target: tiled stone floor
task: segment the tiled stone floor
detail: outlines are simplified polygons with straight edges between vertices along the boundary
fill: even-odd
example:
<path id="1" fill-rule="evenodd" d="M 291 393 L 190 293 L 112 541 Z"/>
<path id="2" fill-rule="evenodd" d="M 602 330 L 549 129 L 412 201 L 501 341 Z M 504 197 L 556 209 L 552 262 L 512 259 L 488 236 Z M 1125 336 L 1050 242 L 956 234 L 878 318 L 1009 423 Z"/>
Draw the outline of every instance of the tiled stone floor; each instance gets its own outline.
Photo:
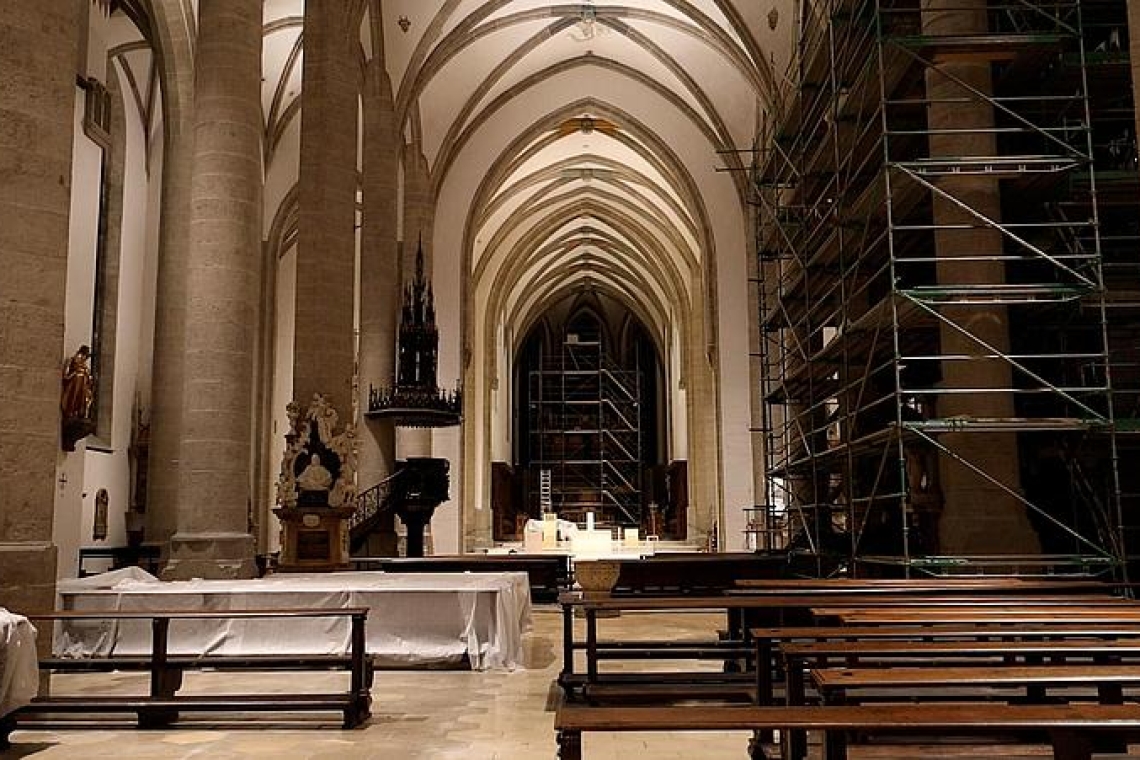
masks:
<path id="1" fill-rule="evenodd" d="M 536 608 L 533 632 L 526 637 L 526 666 L 511 672 L 427 671 L 378 671 L 373 692 L 373 717 L 363 729 L 342 731 L 335 716 L 300 716 L 291 721 L 276 721 L 263 715 L 240 721 L 209 716 L 171 730 L 137 730 L 126 718 L 112 717 L 96 728 L 20 730 L 13 734 L 13 749 L 0 753 L 4 760 L 27 757 L 36 760 L 115 758 L 234 760 L 269 757 L 273 760 L 402 760 L 409 757 L 437 760 L 525 760 L 556 757 L 552 710 L 559 697 L 553 682 L 561 666 L 561 617 L 553 608 Z M 747 733 L 728 733 L 587 735 L 584 747 L 587 760 L 676 760 L 746 758 Z M 239 682 L 238 691 L 298 689 L 302 680 L 316 692 L 344 684 L 346 674 L 238 674 L 188 673 L 184 692 L 219 693 Z M 601 621 L 601 631 L 620 630 L 622 635 L 655 638 L 705 637 L 717 627 L 718 617 L 702 614 L 666 616 L 626 614 L 621 619 Z M 1044 747 L 906 747 L 856 748 L 852 757 L 904 760 L 952 757 L 1015 758 L 1051 756 Z M 53 682 L 57 693 L 81 693 L 89 688 L 121 690 L 124 694 L 145 691 L 145 677 L 137 674 L 59 675 Z"/>

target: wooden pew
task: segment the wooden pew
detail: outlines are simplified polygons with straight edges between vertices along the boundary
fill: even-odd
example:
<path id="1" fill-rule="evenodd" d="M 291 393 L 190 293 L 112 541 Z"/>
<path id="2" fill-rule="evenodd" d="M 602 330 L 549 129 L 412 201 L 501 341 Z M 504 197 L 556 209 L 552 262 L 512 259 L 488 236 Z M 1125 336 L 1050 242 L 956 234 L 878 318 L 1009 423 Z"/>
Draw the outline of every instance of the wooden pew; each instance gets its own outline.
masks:
<path id="1" fill-rule="evenodd" d="M 906 579 L 768 579 L 760 580 L 738 579 L 735 587 L 754 593 L 790 594 L 841 594 L 864 595 L 887 594 L 918 594 L 932 596 L 950 593 L 991 594 L 1001 595 L 1018 594 L 1033 594 L 1037 595 L 1082 593 L 1105 594 L 1116 594 L 1126 585 L 1093 579 L 1023 579 L 1003 577 L 999 578 L 928 578 Z"/>
<path id="2" fill-rule="evenodd" d="M 1041 665 L 1019 665 L 900 667 L 870 668 L 829 668 L 811 669 L 810 676 L 824 704 L 846 704 L 853 699 L 852 690 L 900 691 L 908 698 L 914 698 L 914 688 L 941 689 L 940 697 L 949 697 L 948 688 L 962 689 L 961 699 L 985 698 L 992 689 L 1027 689 L 1031 686 L 1046 687 L 1095 687 L 1102 704 L 1117 704 L 1122 701 L 1121 686 L 1140 684 L 1140 666 L 1123 664 Z M 1027 693 L 1023 699 L 1030 700 L 1033 696 Z"/>
<path id="3" fill-rule="evenodd" d="M 887 595 L 881 594 L 870 597 L 855 597 L 848 595 L 758 594 L 745 590 L 733 590 L 729 594 L 755 596 L 765 599 L 781 601 L 784 605 L 814 609 L 850 611 L 875 610 L 883 608 L 913 608 L 917 610 L 938 610 L 957 607 L 1000 610 L 1011 607 L 1038 609 L 1067 608 L 1092 608 L 1118 610 L 1124 608 L 1140 608 L 1136 601 L 1108 595 L 1081 594 L 1075 595 L 1036 595 L 1022 594 L 1000 595 L 977 595 L 958 592 L 934 596 L 897 594 Z"/>
<path id="4" fill-rule="evenodd" d="M 902 641 L 949 641 L 953 640 L 976 641 L 994 640 L 1009 641 L 1057 641 L 1069 639 L 1106 640 L 1118 637 L 1140 637 L 1140 623 L 1107 624 L 1101 623 L 1051 623 L 1039 621 L 1034 625 L 1018 624 L 987 624 L 933 625 L 911 624 L 895 626 L 878 625 L 874 626 L 765 627 L 750 629 L 750 635 L 754 651 L 757 700 L 760 705 L 772 704 L 774 691 L 772 675 L 776 659 L 776 646 L 780 642 Z"/>
<path id="5" fill-rule="evenodd" d="M 747 661 L 752 651 L 746 629 L 757 623 L 776 625 L 807 620 L 818 605 L 833 602 L 851 604 L 851 599 L 819 596 L 731 593 L 711 596 L 621 596 L 590 598 L 577 594 L 566 594 L 560 597 L 563 610 L 563 669 L 557 681 L 568 696 L 579 690 L 588 698 L 600 697 L 608 691 L 613 696 L 636 697 L 638 684 L 644 686 L 643 695 L 648 699 L 654 689 L 675 693 L 669 687 L 678 683 L 697 685 L 707 682 L 709 696 L 718 694 L 718 685 L 730 683 L 733 687 L 720 690 L 720 694 L 742 699 L 753 693 L 750 679 L 706 672 L 662 674 L 659 670 L 645 673 L 602 674 L 598 662 L 615 659 L 720 659 L 728 671 L 738 670 L 737 660 Z M 726 628 L 719 639 L 684 643 L 652 641 L 627 642 L 601 640 L 598 630 L 598 614 L 617 611 L 629 611 L 673 613 L 687 610 L 723 610 L 726 614 Z M 963 599 L 945 598 L 937 608 L 967 615 L 979 608 L 971 597 Z M 1042 610 L 1089 609 L 1089 602 L 1075 599 L 1060 599 L 1046 608 L 1044 602 L 1033 602 Z M 577 641 L 574 626 L 575 610 L 586 617 L 586 641 Z M 770 684 L 757 683 L 755 698 L 765 705 L 771 692 Z M 574 657 L 579 651 L 586 654 L 586 673 L 575 672 Z M 772 662 L 771 647 L 757 651 L 757 662 Z M 900 610 L 909 608 L 914 600 L 890 598 L 898 603 Z M 994 606 L 999 607 L 1020 598 L 1007 598 Z M 1136 620 L 1140 625 L 1140 606 L 1136 606 Z M 1110 600 L 1104 604 L 1115 609 L 1118 603 Z M 983 600 L 982 607 L 990 605 L 990 600 Z M 744 623 L 746 613 L 750 618 L 748 626 Z"/>
<path id="6" fill-rule="evenodd" d="M 341 711 L 345 729 L 360 726 L 370 715 L 372 668 L 365 651 L 367 608 L 309 608 L 301 609 L 229 610 L 215 611 L 151 611 L 131 610 L 61 611 L 27 614 L 28 619 L 56 621 L 139 620 L 151 622 L 151 649 L 149 655 L 99 656 L 84 659 L 49 657 L 39 659 L 40 670 L 95 671 L 136 670 L 150 673 L 148 694 L 140 696 L 93 694 L 78 696 L 42 696 L 8 716 L 6 724 L 0 727 L 0 744 L 7 739 L 7 733 L 32 716 L 64 713 L 135 712 L 141 727 L 163 726 L 177 719 L 179 710 L 214 712 L 244 712 Z M 171 655 L 169 643 L 170 623 L 180 620 L 235 620 L 266 619 L 285 623 L 296 618 L 350 618 L 349 651 L 343 654 L 222 655 L 204 652 L 191 655 Z M 346 670 L 351 675 L 348 690 L 335 693 L 235 694 L 196 696 L 178 694 L 185 670 L 208 669 L 223 671 L 274 670 Z"/>
<path id="7" fill-rule="evenodd" d="M 597 698 L 608 692 L 611 697 L 637 697 L 639 686 L 643 697 L 651 699 L 655 690 L 664 698 L 673 697 L 678 685 L 688 685 L 691 694 L 699 693 L 703 684 L 705 695 L 755 701 L 751 677 L 737 672 L 736 662 L 748 660 L 752 652 L 745 632 L 744 613 L 762 614 L 770 622 L 778 622 L 792 609 L 806 616 L 809 609 L 821 600 L 817 597 L 738 594 L 670 596 L 636 595 L 595 598 L 568 592 L 559 597 L 563 612 L 563 668 L 557 681 L 569 697 L 579 691 L 588 698 Z M 692 642 L 652 641 L 629 642 L 599 639 L 598 616 L 621 611 L 670 613 L 721 609 L 726 614 L 725 627 L 718 638 Z M 614 659 L 641 660 L 713 659 L 723 662 L 727 673 L 662 672 L 658 670 L 643 673 L 601 674 L 599 662 Z M 576 638 L 574 621 L 576 611 L 586 618 L 586 634 L 584 642 Z M 586 673 L 575 672 L 575 656 L 579 651 L 586 654 Z"/>
<path id="8" fill-rule="evenodd" d="M 1034 640 L 1021 641 L 961 640 L 894 641 L 888 640 L 807 642 L 787 642 L 779 646 L 785 677 L 785 700 L 788 705 L 806 704 L 805 676 L 811 671 L 834 666 L 838 661 L 850 667 L 894 667 L 919 663 L 924 667 L 944 667 L 952 665 L 990 666 L 1017 662 L 1028 665 L 1046 662 L 1072 664 L 1076 658 L 1099 664 L 1140 661 L 1140 638 L 1101 640 L 1092 639 Z M 806 739 L 801 731 L 789 731 L 785 737 L 787 758 L 802 758 L 806 753 Z M 1026 684 L 1031 700 L 1043 702 L 1047 693 L 1041 684 Z"/>
<path id="9" fill-rule="evenodd" d="M 779 646 L 786 682 L 786 698 L 789 704 L 804 703 L 804 677 L 808 670 L 836 666 L 838 662 L 850 667 L 893 667 L 910 662 L 920 662 L 924 665 L 989 665 L 1018 662 L 1028 665 L 1044 662 L 1073 664 L 1073 660 L 1087 660 L 1092 664 L 1140 661 L 1140 638 L 1102 640 L 1080 639 L 1012 641 L 973 640 L 789 642 Z"/>
<path id="10" fill-rule="evenodd" d="M 1013 731 L 1041 731 L 1048 734 L 1055 760 L 1091 760 L 1097 736 L 1132 737 L 1140 730 L 1140 706 L 1084 704 L 1047 706 L 934 704 L 909 705 L 720 707 L 709 706 L 637 707 L 590 707 L 565 703 L 559 707 L 555 720 L 560 760 L 583 760 L 582 734 L 589 732 L 660 732 L 750 730 L 754 732 L 791 729 L 824 731 L 824 760 L 844 760 L 847 756 L 847 732 L 868 731 L 884 734 L 962 733 L 970 735 L 1008 734 Z M 754 741 L 750 746 L 750 757 L 757 760 L 767 757 L 762 745 Z"/>
<path id="11" fill-rule="evenodd" d="M 963 624 L 1027 624 L 1057 622 L 1077 624 L 1086 623 L 1118 624 L 1129 623 L 1140 623 L 1140 605 L 1131 604 L 1126 606 L 1116 605 L 1088 606 L 1080 605 L 1065 608 L 1040 606 L 1027 607 L 1023 605 L 1011 610 L 989 609 L 952 609 L 933 607 L 883 608 L 869 607 L 816 607 L 811 610 L 812 615 L 821 621 L 833 620 L 845 625 Z"/>

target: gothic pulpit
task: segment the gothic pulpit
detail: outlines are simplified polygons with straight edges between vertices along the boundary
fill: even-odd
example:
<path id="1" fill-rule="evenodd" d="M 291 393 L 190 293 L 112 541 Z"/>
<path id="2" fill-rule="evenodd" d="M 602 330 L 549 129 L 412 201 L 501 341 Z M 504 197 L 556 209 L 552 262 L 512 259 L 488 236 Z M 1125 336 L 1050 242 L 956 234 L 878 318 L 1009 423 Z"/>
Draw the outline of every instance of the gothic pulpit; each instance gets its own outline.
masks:
<path id="1" fill-rule="evenodd" d="M 459 389 L 448 392 L 439 388 L 437 383 L 438 337 L 432 288 L 424 273 L 423 247 L 417 250 L 415 278 L 405 289 L 399 327 L 396 382 L 393 387 L 370 387 L 368 417 L 390 419 L 397 427 L 432 428 L 458 425 L 461 419 L 462 395 Z M 407 461 L 398 462 L 398 473 L 393 486 L 393 509 L 407 528 L 406 556 L 423 557 L 424 532 L 436 507 L 448 498 L 448 460 L 430 457 L 408 457 Z"/>
<path id="2" fill-rule="evenodd" d="M 400 464 L 397 471 L 399 475 L 395 480 L 393 509 L 407 527 L 406 557 L 424 557 L 424 532 L 430 521 L 436 507 L 449 498 L 449 463 L 446 459 L 427 457 L 410 457 Z"/>

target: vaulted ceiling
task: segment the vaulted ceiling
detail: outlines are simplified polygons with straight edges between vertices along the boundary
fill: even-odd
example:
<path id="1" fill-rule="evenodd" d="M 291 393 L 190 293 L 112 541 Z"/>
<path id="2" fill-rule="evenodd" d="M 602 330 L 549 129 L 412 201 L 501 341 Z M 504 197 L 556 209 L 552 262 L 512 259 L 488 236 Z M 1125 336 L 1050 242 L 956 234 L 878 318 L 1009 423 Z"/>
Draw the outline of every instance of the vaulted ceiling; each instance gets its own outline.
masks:
<path id="1" fill-rule="evenodd" d="M 520 335 L 551 296 L 576 288 L 603 288 L 622 300 L 660 335 L 707 273 L 722 198 L 710 192 L 710 182 L 727 182 L 733 189 L 736 220 L 743 219 L 746 157 L 734 151 L 751 146 L 764 111 L 775 101 L 784 53 L 791 46 L 791 18 L 780 18 L 781 0 L 768 5 L 754 0 L 597 0 L 567 4 L 526 0 L 352 0 L 361 10 L 361 56 L 383 55 L 405 140 L 418 147 L 428 168 L 437 218 L 463 219 L 464 264 L 478 289 L 499 298 L 498 322 L 514 325 Z M 267 0 L 264 86 L 267 156 L 269 160 L 300 108 L 304 0 Z"/>

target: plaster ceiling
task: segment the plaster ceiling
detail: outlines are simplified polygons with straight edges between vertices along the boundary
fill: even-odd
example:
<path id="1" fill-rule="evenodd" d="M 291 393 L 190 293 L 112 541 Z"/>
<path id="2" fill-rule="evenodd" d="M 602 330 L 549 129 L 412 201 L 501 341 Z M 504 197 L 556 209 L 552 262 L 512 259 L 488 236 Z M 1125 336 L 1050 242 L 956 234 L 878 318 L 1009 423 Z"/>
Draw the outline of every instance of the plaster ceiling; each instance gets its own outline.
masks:
<path id="1" fill-rule="evenodd" d="M 744 181 L 738 149 L 750 146 L 767 105 L 775 100 L 770 19 L 754 0 L 596 0 L 570 3 L 533 0 L 370 0 L 361 25 L 361 56 L 367 58 L 382 51 L 396 99 L 397 115 L 406 139 L 415 138 L 430 171 L 433 198 L 442 203 L 457 197 L 462 208 L 436 209 L 437 218 L 466 219 L 464 263 L 477 288 L 499 293 L 499 313 L 489 318 L 522 331 L 537 312 L 535 301 L 580 287 L 604 287 L 653 320 L 658 335 L 700 285 L 715 232 L 708 185 L 727 181 L 735 188 L 738 221 L 743 219 Z M 301 86 L 303 0 L 266 0 L 264 103 L 268 157 L 288 122 L 296 117 Z M 466 175 L 479 177 L 465 192 L 445 192 Z M 722 168 L 737 169 L 723 178 L 714 173 Z"/>

